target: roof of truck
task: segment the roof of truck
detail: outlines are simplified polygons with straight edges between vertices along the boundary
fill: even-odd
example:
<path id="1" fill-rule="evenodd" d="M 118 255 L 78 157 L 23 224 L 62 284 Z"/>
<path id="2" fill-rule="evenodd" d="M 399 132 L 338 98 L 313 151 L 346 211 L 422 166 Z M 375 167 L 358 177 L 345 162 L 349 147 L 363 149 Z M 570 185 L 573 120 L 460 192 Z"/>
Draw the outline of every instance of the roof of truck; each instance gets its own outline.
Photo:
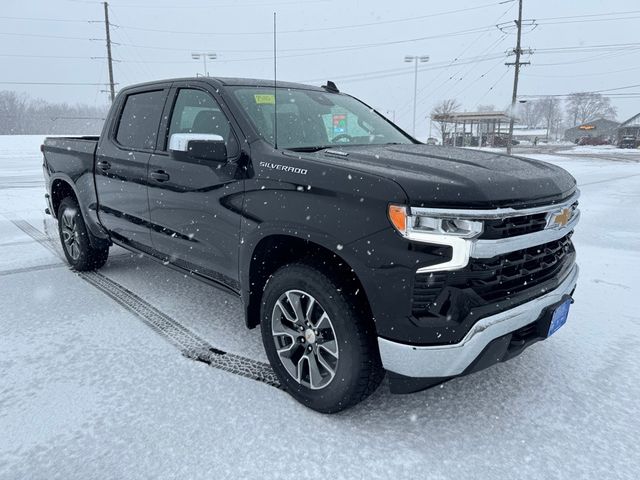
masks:
<path id="1" fill-rule="evenodd" d="M 165 79 L 126 86 L 125 89 L 141 87 L 142 86 L 151 86 L 155 84 L 163 84 L 181 81 L 207 82 L 217 86 L 238 86 L 261 87 L 273 87 L 275 81 L 267 79 L 238 78 L 228 77 L 206 77 L 201 76 L 197 77 L 192 77 Z M 277 81 L 276 86 L 282 88 L 292 88 L 312 90 L 325 91 L 322 87 L 299 83 L 282 81 Z"/>

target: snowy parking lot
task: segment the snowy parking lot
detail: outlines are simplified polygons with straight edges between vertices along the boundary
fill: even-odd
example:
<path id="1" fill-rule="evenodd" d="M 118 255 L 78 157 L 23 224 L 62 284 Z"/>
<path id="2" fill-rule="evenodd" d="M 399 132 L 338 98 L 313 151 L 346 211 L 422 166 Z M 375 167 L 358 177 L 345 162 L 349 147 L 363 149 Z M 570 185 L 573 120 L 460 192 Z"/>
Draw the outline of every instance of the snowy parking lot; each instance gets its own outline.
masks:
<path id="1" fill-rule="evenodd" d="M 640 151 L 624 151 L 609 147 L 579 147 L 520 149 L 516 153 L 561 165 L 576 177 L 581 189 L 582 220 L 574 237 L 581 275 L 567 324 L 549 340 L 535 345 L 514 360 L 413 395 L 391 395 L 385 383 L 374 395 L 351 410 L 330 417 L 307 409 L 279 389 L 266 363 L 259 330 L 246 330 L 239 300 L 145 258 L 114 247 L 107 265 L 97 274 L 76 274 L 61 259 L 55 222 L 44 214 L 44 193 L 39 146 L 43 136 L 0 136 L 0 465 L 0 479 L 253 478 L 636 478 L 640 469 L 640 409 L 640 310 L 635 302 L 640 298 Z"/>

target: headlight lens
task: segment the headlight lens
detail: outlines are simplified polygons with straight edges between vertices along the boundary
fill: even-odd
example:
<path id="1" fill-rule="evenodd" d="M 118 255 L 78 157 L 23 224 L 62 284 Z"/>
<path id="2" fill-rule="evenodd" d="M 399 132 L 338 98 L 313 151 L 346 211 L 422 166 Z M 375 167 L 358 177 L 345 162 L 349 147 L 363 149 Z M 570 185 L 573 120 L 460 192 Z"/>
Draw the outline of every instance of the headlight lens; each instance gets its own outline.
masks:
<path id="1" fill-rule="evenodd" d="M 418 241 L 429 241 L 429 235 L 442 235 L 467 239 L 475 238 L 481 234 L 483 230 L 483 223 L 480 221 L 475 221 L 463 219 L 447 218 L 442 218 L 418 215 L 410 215 L 406 206 L 390 205 L 388 209 L 388 213 L 390 221 L 399 233 L 408 238 Z"/>

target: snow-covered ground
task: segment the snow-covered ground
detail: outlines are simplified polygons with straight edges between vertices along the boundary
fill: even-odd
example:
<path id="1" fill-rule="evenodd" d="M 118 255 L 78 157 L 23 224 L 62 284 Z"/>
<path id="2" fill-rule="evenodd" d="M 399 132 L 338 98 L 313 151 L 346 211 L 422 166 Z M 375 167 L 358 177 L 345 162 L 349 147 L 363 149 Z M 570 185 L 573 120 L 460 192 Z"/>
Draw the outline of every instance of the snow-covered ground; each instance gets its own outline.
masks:
<path id="1" fill-rule="evenodd" d="M 563 153 L 569 154 L 586 155 L 590 154 L 595 155 L 616 155 L 620 154 L 625 155 L 630 155 L 633 157 L 638 157 L 640 153 L 638 149 L 621 149 L 614 145 L 601 145 L 597 146 L 583 145 L 581 146 L 575 146 Z"/>
<path id="2" fill-rule="evenodd" d="M 582 189 L 582 220 L 575 237 L 582 275 L 567 325 L 547 341 L 535 345 L 514 360 L 420 393 L 403 396 L 391 395 L 385 385 L 364 403 L 342 414 L 327 417 L 306 409 L 275 387 L 186 358 L 175 345 L 146 325 L 137 315 L 83 277 L 69 270 L 41 236 L 55 226 L 45 218 L 39 145 L 43 137 L 0 137 L 0 479 L 275 478 L 633 478 L 640 472 L 640 373 L 640 314 L 636 302 L 640 297 L 640 152 L 628 153 L 629 162 L 609 161 L 575 149 L 571 157 L 536 153 L 534 157 L 561 165 L 575 175 Z M 239 300 L 150 261 L 115 249 L 102 274 L 195 335 L 215 347 L 251 360 L 265 361 L 258 330 L 245 330 Z"/>

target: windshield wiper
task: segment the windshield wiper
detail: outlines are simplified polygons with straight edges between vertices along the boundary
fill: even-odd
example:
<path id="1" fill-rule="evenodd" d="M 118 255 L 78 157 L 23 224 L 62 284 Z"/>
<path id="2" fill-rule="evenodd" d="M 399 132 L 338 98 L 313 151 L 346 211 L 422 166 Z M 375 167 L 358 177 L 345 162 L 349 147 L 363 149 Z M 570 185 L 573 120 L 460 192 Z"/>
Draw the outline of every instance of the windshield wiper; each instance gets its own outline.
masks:
<path id="1" fill-rule="evenodd" d="M 314 152 L 326 149 L 331 148 L 331 146 L 307 146 L 303 147 L 296 147 L 286 148 L 286 150 L 289 150 L 297 152 Z"/>

